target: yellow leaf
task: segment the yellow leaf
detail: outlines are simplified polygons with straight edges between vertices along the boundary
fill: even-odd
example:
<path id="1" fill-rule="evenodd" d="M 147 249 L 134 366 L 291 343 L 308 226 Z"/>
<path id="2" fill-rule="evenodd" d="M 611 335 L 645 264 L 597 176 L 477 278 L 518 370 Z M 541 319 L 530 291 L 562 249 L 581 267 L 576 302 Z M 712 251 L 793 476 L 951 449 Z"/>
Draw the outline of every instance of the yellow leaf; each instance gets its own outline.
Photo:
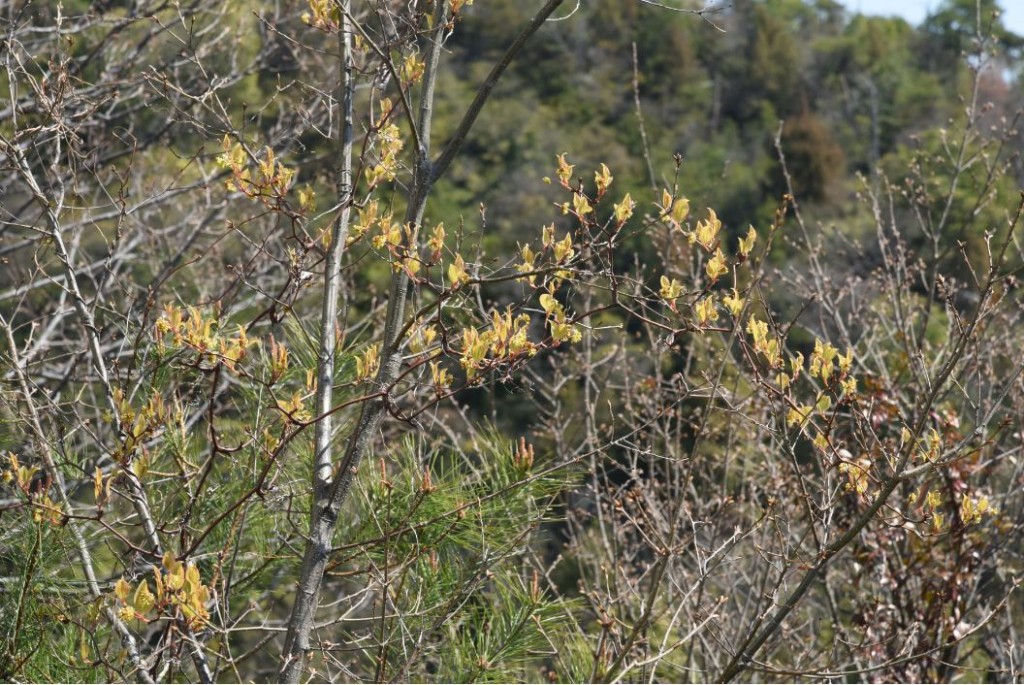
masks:
<path id="1" fill-rule="evenodd" d="M 715 322 L 718 317 L 714 302 L 713 297 L 709 296 L 701 300 L 693 307 L 699 324 L 703 325 L 710 322 Z"/>
<path id="2" fill-rule="evenodd" d="M 796 407 L 791 408 L 787 414 L 786 421 L 787 425 L 793 426 L 802 424 L 809 417 L 813 410 L 813 408 L 807 405 L 799 405 Z"/>
<path id="3" fill-rule="evenodd" d="M 569 165 L 565 158 L 565 153 L 564 153 L 557 156 L 557 167 L 556 174 L 563 186 L 567 186 L 571 177 L 575 165 Z"/>
<path id="4" fill-rule="evenodd" d="M 157 601 L 162 601 L 164 596 L 164 585 L 161 572 L 155 565 L 153 568 L 156 591 L 156 595 Z"/>
<path id="5" fill-rule="evenodd" d="M 545 248 L 550 248 L 554 243 L 554 232 L 555 228 L 553 223 L 542 227 L 542 243 Z"/>
<path id="6" fill-rule="evenodd" d="M 430 347 L 437 335 L 436 329 L 432 326 L 417 325 L 410 336 L 409 348 L 414 354 L 418 354 Z"/>
<path id="7" fill-rule="evenodd" d="M 552 337 L 556 343 L 560 343 L 564 341 L 568 341 L 574 343 L 578 342 L 582 339 L 582 335 L 578 329 L 573 325 L 567 322 L 561 321 L 552 321 L 551 324 Z"/>
<path id="8" fill-rule="evenodd" d="M 197 567 L 193 564 L 189 564 L 186 568 L 186 585 L 190 592 L 194 592 L 202 586 L 200 574 Z"/>
<path id="9" fill-rule="evenodd" d="M 535 264 L 536 255 L 530 247 L 528 243 L 521 248 L 521 254 L 523 261 L 521 264 L 517 265 L 516 270 L 520 273 L 528 273 L 533 271 L 536 269 Z M 536 275 L 531 275 L 526 277 L 531 284 L 531 285 L 535 283 Z"/>
<path id="10" fill-rule="evenodd" d="M 463 349 L 460 363 L 467 372 L 467 376 L 470 380 L 476 376 L 478 366 L 486 357 L 491 340 L 488 334 L 481 335 L 475 328 L 469 327 L 462 332 L 462 345 Z"/>
<path id="11" fill-rule="evenodd" d="M 453 288 L 457 288 L 470 279 L 465 267 L 465 262 L 461 254 L 456 254 L 455 260 L 448 266 L 448 276 Z"/>
<path id="12" fill-rule="evenodd" d="M 433 228 L 431 236 L 427 242 L 428 249 L 431 251 L 431 260 L 436 262 L 440 257 L 444 245 L 445 231 L 443 223 L 439 223 Z"/>
<path id="13" fill-rule="evenodd" d="M 913 434 L 911 432 L 906 426 L 901 429 L 901 443 L 905 444 L 913 438 Z"/>
<path id="14" fill-rule="evenodd" d="M 733 318 L 738 318 L 742 311 L 744 303 L 743 298 L 739 297 L 738 293 L 734 287 L 731 295 L 723 296 L 723 302 L 730 312 Z"/>
<path id="15" fill-rule="evenodd" d="M 135 457 L 130 466 L 131 470 L 140 481 L 149 473 L 149 458 L 144 454 L 140 454 Z"/>
<path id="16" fill-rule="evenodd" d="M 684 198 L 676 199 L 672 206 L 671 213 L 672 219 L 677 223 L 682 223 L 688 217 L 690 210 L 690 204 L 688 199 Z"/>
<path id="17" fill-rule="evenodd" d="M 540 303 L 545 312 L 550 315 L 554 311 L 560 310 L 561 306 L 553 296 L 547 293 L 542 293 L 539 298 Z"/>
<path id="18" fill-rule="evenodd" d="M 811 376 L 820 376 L 822 380 L 827 382 L 833 372 L 834 361 L 838 355 L 838 351 L 835 347 L 828 343 L 824 343 L 820 340 L 816 339 L 815 348 L 811 356 L 810 369 Z"/>
<path id="19" fill-rule="evenodd" d="M 729 271 L 727 260 L 720 248 L 716 250 L 714 255 L 708 262 L 705 269 L 708 276 L 714 281 L 718 280 L 722 276 L 726 275 Z"/>
<path id="20" fill-rule="evenodd" d="M 379 369 L 380 357 L 380 347 L 378 343 L 374 343 L 369 345 L 362 355 L 358 356 L 355 361 L 356 365 L 356 376 L 361 380 L 365 380 L 375 376 Z"/>
<path id="21" fill-rule="evenodd" d="M 425 70 L 425 63 L 414 53 L 410 53 L 405 59 L 402 66 L 401 75 L 402 82 L 408 84 L 417 83 L 421 78 Z"/>
<path id="22" fill-rule="evenodd" d="M 603 163 L 601 163 L 599 172 L 595 172 L 595 182 L 598 188 L 599 194 L 603 194 L 610 185 L 613 179 L 607 166 Z"/>
<path id="23" fill-rule="evenodd" d="M 588 200 L 582 193 L 576 193 L 573 197 L 573 208 L 576 214 L 581 218 L 593 211 L 593 209 Z"/>
<path id="24" fill-rule="evenodd" d="M 101 469 L 97 466 L 95 470 L 94 479 L 94 496 L 97 504 L 101 503 L 101 496 L 103 493 L 103 475 Z"/>
<path id="25" fill-rule="evenodd" d="M 755 317 L 751 317 L 748 322 L 747 327 L 748 332 L 754 341 L 755 347 L 764 343 L 767 337 L 768 331 L 768 327 L 767 322 L 760 321 Z"/>
<path id="26" fill-rule="evenodd" d="M 146 582 L 141 581 L 134 595 L 133 604 L 137 612 L 144 615 L 155 605 L 155 599 Z"/>
<path id="27" fill-rule="evenodd" d="M 838 357 L 838 364 L 841 372 L 845 374 L 851 370 L 853 359 L 853 351 L 848 346 L 846 354 Z"/>
<path id="28" fill-rule="evenodd" d="M 115 584 L 113 590 L 115 596 L 123 602 L 127 603 L 127 599 L 131 591 L 131 586 L 122 576 Z"/>
<path id="29" fill-rule="evenodd" d="M 560 263 L 571 259 L 575 253 L 572 247 L 572 235 L 567 233 L 563 240 L 554 243 L 553 252 L 556 261 Z"/>
<path id="30" fill-rule="evenodd" d="M 757 238 L 757 233 L 753 226 L 749 226 L 746 238 L 741 238 L 739 241 L 739 254 L 746 258 L 753 248 Z"/>
<path id="31" fill-rule="evenodd" d="M 433 385 L 437 388 L 447 388 L 452 383 L 452 376 L 447 370 L 440 368 L 439 362 L 430 362 L 430 368 Z"/>
<path id="32" fill-rule="evenodd" d="M 708 212 L 709 216 L 707 220 L 698 222 L 694 232 L 689 236 L 690 242 L 696 242 L 709 252 L 716 247 L 718 240 L 718 235 L 722 225 L 714 210 L 709 208 Z"/>
<path id="33" fill-rule="evenodd" d="M 161 560 L 167 570 L 173 573 L 181 566 L 181 562 L 174 558 L 174 553 L 169 551 L 164 552 L 164 556 Z"/>
<path id="34" fill-rule="evenodd" d="M 164 555 L 162 561 L 167 573 L 165 576 L 165 584 L 168 589 L 175 591 L 181 589 L 184 583 L 184 571 L 183 564 L 177 560 L 172 552 L 168 551 Z"/>
<path id="35" fill-rule="evenodd" d="M 802 371 L 803 367 L 804 358 L 803 354 L 798 352 L 795 356 L 790 359 L 791 370 L 794 377 Z"/>
<path id="36" fill-rule="evenodd" d="M 313 188 L 307 183 L 304 188 L 299 190 L 299 195 L 300 209 L 306 212 L 315 210 L 316 206 L 316 194 Z"/>
<path id="37" fill-rule="evenodd" d="M 616 221 L 621 224 L 627 220 L 632 216 L 635 205 L 635 203 L 628 192 L 620 202 L 614 205 L 613 211 Z"/>
<path id="38" fill-rule="evenodd" d="M 684 291 L 683 285 L 675 278 L 670 279 L 663 274 L 660 278 L 660 295 L 665 301 L 671 304 L 676 299 L 682 295 Z"/>

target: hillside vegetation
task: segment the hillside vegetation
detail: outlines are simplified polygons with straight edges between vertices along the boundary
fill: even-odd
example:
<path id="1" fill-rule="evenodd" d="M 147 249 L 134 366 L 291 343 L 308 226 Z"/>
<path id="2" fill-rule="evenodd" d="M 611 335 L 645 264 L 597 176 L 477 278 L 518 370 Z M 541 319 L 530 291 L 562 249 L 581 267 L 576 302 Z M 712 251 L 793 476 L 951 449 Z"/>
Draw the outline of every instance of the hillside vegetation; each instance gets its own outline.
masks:
<path id="1" fill-rule="evenodd" d="M 1005 29 L 995 0 L 942 0 L 922 25 L 852 13 L 833 0 L 738 0 L 719 6 L 668 0 L 283 0 L 251 3 L 238 0 L 0 0 L 0 681 L 22 682 L 867 682 L 1018 682 L 1023 678 L 1024 418 L 1023 189 L 1024 39 Z"/>

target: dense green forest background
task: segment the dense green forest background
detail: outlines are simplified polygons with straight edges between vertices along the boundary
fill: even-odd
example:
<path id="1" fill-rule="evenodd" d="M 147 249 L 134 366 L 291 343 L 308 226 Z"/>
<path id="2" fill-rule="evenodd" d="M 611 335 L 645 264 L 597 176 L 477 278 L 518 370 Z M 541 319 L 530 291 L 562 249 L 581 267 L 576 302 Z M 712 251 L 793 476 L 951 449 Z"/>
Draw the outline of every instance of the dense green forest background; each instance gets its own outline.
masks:
<path id="1" fill-rule="evenodd" d="M 998 224 L 1023 183 L 1021 111 L 1024 100 L 1024 38 L 1004 29 L 995 2 L 946 1 L 919 27 L 898 18 L 859 15 L 832 1 L 734 2 L 700 20 L 642 3 L 607 0 L 581 5 L 571 19 L 546 26 L 545 37 L 498 87 L 459 160 L 431 200 L 429 212 L 438 217 L 460 216 L 479 230 L 472 235 L 500 255 L 511 254 L 549 219 L 558 193 L 536 183 L 551 172 L 551 151 L 570 152 L 581 169 L 607 163 L 633 198 L 657 199 L 663 187 L 676 187 L 697 207 L 714 207 L 732 239 L 745 235 L 748 226 L 768 226 L 785 192 L 795 194 L 822 253 L 817 267 L 842 278 L 869 279 L 882 260 L 870 207 L 859 200 L 865 185 L 879 187 L 879 173 L 909 196 L 948 189 L 955 122 L 974 96 L 984 108 L 975 128 L 1000 144 L 990 152 L 1010 165 L 980 202 L 974 193 L 985 180 L 977 170 L 957 192 L 951 229 L 940 235 L 941 273 L 970 282 L 959 244 L 975 259 L 981 255 L 985 227 Z M 473 7 L 451 49 L 456 67 L 440 81 L 437 125 L 444 131 L 502 50 L 501 29 L 524 20 L 530 9 L 517 2 L 489 2 Z M 807 271 L 806 237 L 789 234 L 774 243 L 772 264 L 783 269 Z M 981 35 L 994 36 L 994 61 L 976 75 L 968 58 L 981 19 Z M 643 235 L 628 244 L 638 263 L 654 263 L 663 246 Z M 786 318 L 805 306 L 786 285 L 772 290 L 772 302 Z M 514 429 L 526 418 L 509 406 L 492 407 L 488 415 Z M 914 250 L 930 241 L 905 215 L 900 224 Z M 777 140 L 792 178 L 784 178 Z M 793 339 L 805 345 L 813 343 L 797 330 Z"/>
<path id="2" fill-rule="evenodd" d="M 729 680 L 1020 682 L 1024 529 L 1021 189 L 1024 185 L 1024 39 L 1002 25 L 996 0 L 942 0 L 922 24 L 852 13 L 833 0 L 739 0 L 709 5 L 641 0 L 407 2 L 71 0 L 61 3 L 0 1 L 0 472 L 0 681 L 673 682 Z M 466 113 L 518 34 L 527 38 L 466 132 Z M 303 634 L 298 619 L 302 595 L 314 597 Z M 555 12 L 529 29 L 541 6 Z"/>

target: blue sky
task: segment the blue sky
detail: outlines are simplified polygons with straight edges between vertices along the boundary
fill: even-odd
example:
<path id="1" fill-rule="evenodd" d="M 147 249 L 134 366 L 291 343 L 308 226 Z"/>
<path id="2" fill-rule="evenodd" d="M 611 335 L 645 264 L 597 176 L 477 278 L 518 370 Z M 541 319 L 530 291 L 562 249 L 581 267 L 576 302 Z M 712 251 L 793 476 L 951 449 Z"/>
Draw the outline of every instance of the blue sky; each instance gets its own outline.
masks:
<path id="1" fill-rule="evenodd" d="M 905 18 L 911 24 L 918 25 L 926 16 L 929 10 L 935 8 L 940 4 L 940 0 L 840 0 L 849 10 L 869 14 L 890 16 L 895 15 Z M 1001 0 L 1000 4 L 1003 9 L 1002 19 L 1005 26 L 1015 33 L 1024 35 L 1024 0 Z"/>

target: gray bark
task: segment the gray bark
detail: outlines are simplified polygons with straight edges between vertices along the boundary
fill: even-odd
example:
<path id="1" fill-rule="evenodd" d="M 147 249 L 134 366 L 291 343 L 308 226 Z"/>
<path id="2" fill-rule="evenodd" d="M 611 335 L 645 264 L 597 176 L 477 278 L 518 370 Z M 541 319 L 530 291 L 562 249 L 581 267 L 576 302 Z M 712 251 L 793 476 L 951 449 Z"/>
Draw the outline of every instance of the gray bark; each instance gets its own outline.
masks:
<path id="1" fill-rule="evenodd" d="M 342 507 L 351 489 L 358 467 L 368 450 L 387 409 L 387 394 L 399 376 L 401 368 L 400 337 L 404 323 L 409 277 L 403 269 L 392 276 L 384 330 L 380 367 L 374 381 L 375 398 L 364 403 L 343 457 L 335 469 L 330 458 L 329 431 L 323 451 L 317 439 L 316 469 L 310 527 L 291 617 L 288 624 L 279 675 L 281 682 L 299 683 L 311 646 L 310 638 L 337 522 Z M 405 216 L 405 224 L 421 226 L 431 187 L 448 168 L 498 80 L 529 38 L 564 0 L 549 0 L 516 37 L 500 61 L 495 65 L 467 110 L 453 136 L 435 163 L 430 161 L 430 143 L 434 92 L 443 39 L 448 26 L 450 6 L 448 2 L 435 2 L 434 27 L 427 35 L 429 42 L 416 123 L 417 143 L 414 165 L 414 175 Z M 327 407 L 317 406 L 317 415 L 326 419 Z M 342 13 L 344 23 L 350 21 L 347 5 Z M 351 32 L 343 28 L 342 39 Z"/>

